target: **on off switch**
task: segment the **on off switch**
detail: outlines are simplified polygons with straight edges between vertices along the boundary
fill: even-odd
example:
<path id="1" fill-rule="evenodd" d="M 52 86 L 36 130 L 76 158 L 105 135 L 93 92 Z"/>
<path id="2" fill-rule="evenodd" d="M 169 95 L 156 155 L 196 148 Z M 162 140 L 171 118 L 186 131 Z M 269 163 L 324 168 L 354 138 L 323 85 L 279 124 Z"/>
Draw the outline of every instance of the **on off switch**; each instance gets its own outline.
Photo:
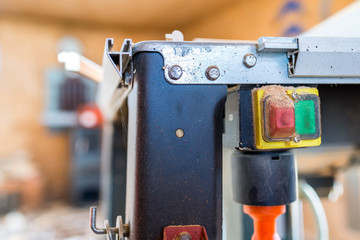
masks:
<path id="1" fill-rule="evenodd" d="M 320 100 L 317 88 L 301 87 L 287 87 L 276 85 L 270 85 L 259 88 L 252 89 L 253 116 L 254 126 L 254 139 L 255 149 L 261 150 L 280 149 L 319 146 L 321 143 Z"/>

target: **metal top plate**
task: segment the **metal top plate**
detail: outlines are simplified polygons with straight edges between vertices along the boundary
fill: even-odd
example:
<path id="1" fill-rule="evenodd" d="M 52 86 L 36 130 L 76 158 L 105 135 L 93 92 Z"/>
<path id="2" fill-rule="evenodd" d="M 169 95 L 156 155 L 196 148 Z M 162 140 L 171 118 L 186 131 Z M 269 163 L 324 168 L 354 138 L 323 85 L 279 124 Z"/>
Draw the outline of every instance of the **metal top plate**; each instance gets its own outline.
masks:
<path id="1" fill-rule="evenodd" d="M 172 84 L 356 84 L 360 83 L 360 78 L 347 75 L 341 76 L 333 76 L 323 74 L 301 77 L 289 77 L 288 70 L 288 64 L 289 60 L 286 52 L 279 51 L 279 46 L 277 46 L 277 51 L 258 51 L 258 46 L 256 42 L 231 42 L 227 43 L 221 42 L 217 43 L 213 42 L 193 42 L 153 41 L 148 41 L 136 43 L 133 50 L 134 55 L 139 52 L 158 52 L 164 57 L 164 75 L 167 81 Z M 211 66 L 216 66 L 220 72 L 220 76 L 215 80 L 209 80 L 206 75 L 206 70 Z M 174 65 L 179 65 L 182 69 L 182 74 L 180 78 L 176 80 L 172 79 L 169 75 L 169 70 Z M 252 54 L 257 58 L 256 65 L 250 68 L 245 65 L 243 61 L 245 55 Z M 311 41 L 316 41 L 316 38 L 311 38 Z M 359 43 L 360 39 L 356 39 Z"/>

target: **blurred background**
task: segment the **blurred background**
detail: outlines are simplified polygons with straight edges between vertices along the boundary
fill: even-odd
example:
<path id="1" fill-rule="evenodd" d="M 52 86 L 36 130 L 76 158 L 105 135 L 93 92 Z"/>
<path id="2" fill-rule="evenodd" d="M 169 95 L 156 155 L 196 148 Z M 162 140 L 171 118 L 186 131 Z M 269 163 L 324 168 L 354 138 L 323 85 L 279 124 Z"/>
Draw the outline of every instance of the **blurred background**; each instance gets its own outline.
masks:
<path id="1" fill-rule="evenodd" d="M 256 40 L 262 36 L 295 36 L 310 29 L 335 13 L 354 3 L 353 0 L 201 0 L 151 0 L 64 0 L 60 1 L 46 0 L 29 1 L 25 0 L 0 0 L 0 7 L 0 216 L 0 239 L 93 239 L 88 229 L 88 206 L 97 202 L 99 198 L 100 170 L 100 132 L 101 118 L 94 103 L 96 90 L 96 84 L 77 75 L 65 72 L 62 65 L 57 62 L 57 53 L 66 50 L 76 51 L 95 62 L 101 65 L 105 38 L 110 37 L 115 38 L 115 49 L 120 49 L 123 38 L 132 38 L 134 42 L 146 40 L 163 40 L 166 34 L 176 29 L 182 31 L 186 40 L 201 38 Z M 352 231 L 346 222 L 350 220 L 346 213 L 345 204 L 346 199 L 342 198 L 335 202 L 323 200 L 329 219 L 331 239 L 360 239 L 355 229 L 360 227 L 359 223 Z M 308 234 L 305 238 L 311 240 L 315 236 L 312 217 L 305 203 L 305 224 Z"/>

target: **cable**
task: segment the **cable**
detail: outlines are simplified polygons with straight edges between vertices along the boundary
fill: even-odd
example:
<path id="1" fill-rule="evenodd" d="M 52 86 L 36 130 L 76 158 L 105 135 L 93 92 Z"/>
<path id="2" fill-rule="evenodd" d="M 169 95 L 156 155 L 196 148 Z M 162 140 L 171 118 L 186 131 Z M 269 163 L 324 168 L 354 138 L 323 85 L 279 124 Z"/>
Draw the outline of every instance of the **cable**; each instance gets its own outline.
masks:
<path id="1" fill-rule="evenodd" d="M 305 199 L 309 202 L 314 213 L 314 215 L 316 222 L 318 230 L 318 239 L 321 240 L 327 240 L 329 239 L 329 235 L 328 224 L 324 208 L 319 197 L 315 191 L 309 184 L 304 181 L 299 181 L 299 192 L 301 197 Z"/>

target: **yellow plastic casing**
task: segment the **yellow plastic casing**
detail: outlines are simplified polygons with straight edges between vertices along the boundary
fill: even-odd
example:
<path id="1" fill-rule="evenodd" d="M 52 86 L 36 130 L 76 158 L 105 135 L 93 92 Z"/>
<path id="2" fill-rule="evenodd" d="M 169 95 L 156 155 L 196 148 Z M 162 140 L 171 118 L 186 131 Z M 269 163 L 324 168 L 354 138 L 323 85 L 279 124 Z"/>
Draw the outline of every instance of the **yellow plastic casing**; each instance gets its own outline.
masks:
<path id="1" fill-rule="evenodd" d="M 263 88 L 253 92 L 253 109 L 254 129 L 254 133 L 255 147 L 260 150 L 266 150 L 295 148 L 308 147 L 319 146 L 321 143 L 321 137 L 316 139 L 306 140 L 302 140 L 297 143 L 293 141 L 278 141 L 270 142 L 266 141 L 263 137 L 263 126 L 262 128 L 263 120 L 262 102 L 261 100 L 264 94 L 265 90 Z M 315 88 L 296 88 L 293 90 L 287 90 L 286 92 L 290 97 L 295 90 L 299 95 L 304 94 L 314 94 L 319 96 L 318 90 Z"/>

